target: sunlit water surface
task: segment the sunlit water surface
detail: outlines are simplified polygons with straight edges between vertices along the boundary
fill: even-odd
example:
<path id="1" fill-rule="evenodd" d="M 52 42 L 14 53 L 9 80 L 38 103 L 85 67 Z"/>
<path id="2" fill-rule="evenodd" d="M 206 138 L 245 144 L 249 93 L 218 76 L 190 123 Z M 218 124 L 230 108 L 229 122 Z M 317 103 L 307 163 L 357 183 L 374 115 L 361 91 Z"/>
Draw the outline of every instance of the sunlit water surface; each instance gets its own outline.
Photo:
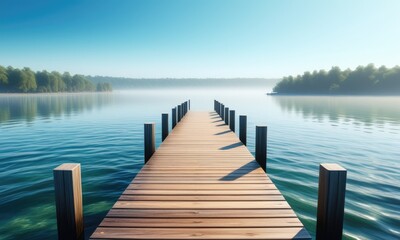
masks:
<path id="1" fill-rule="evenodd" d="M 77 162 L 82 164 L 82 175 L 86 237 L 91 234 L 121 193 L 143 165 L 143 122 L 155 121 L 157 128 L 157 145 L 160 145 L 160 127 L 161 113 L 171 111 L 171 107 L 190 98 L 193 110 L 212 110 L 214 99 L 218 99 L 238 113 L 248 115 L 248 148 L 254 153 L 254 129 L 257 124 L 268 124 L 268 173 L 310 232 L 315 235 L 315 221 L 317 201 L 318 165 L 323 162 L 338 163 L 349 170 L 346 197 L 344 234 L 346 239 L 400 239 L 400 97 L 298 97 L 268 96 L 261 90 L 232 89 L 160 90 L 118 91 L 108 94 L 17 95 L 0 95 L 0 239 L 55 239 L 57 235 L 56 226 L 52 169 L 64 162 Z"/>

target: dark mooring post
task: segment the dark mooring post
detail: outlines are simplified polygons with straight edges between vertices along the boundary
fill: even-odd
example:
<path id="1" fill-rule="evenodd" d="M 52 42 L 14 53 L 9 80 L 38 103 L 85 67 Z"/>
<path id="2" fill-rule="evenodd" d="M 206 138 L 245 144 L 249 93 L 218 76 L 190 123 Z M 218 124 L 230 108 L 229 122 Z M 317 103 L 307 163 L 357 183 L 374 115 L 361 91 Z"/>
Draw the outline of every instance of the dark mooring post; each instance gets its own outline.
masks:
<path id="1" fill-rule="evenodd" d="M 267 159 L 266 161 L 267 155 L 267 126 L 256 126 L 256 139 L 255 150 L 256 160 L 265 172 L 266 172 L 266 165 Z"/>
<path id="2" fill-rule="evenodd" d="M 247 145 L 247 116 L 245 115 L 240 115 L 239 118 L 239 138 L 241 142 L 245 145 Z"/>
<path id="3" fill-rule="evenodd" d="M 225 118 L 224 114 L 225 110 L 224 111 L 225 107 L 224 104 L 221 104 L 221 109 L 220 107 L 221 114 L 220 115 L 223 121 Z"/>
<path id="4" fill-rule="evenodd" d="M 188 101 L 188 110 L 190 110 L 190 98 Z"/>
<path id="5" fill-rule="evenodd" d="M 171 118 L 172 122 L 172 130 L 176 125 L 177 121 L 176 108 L 176 107 L 172 109 L 172 113 L 171 117 L 172 119 Z"/>
<path id="6" fill-rule="evenodd" d="M 145 165 L 151 157 L 155 151 L 155 123 L 145 123 L 144 126 L 144 155 Z"/>
<path id="7" fill-rule="evenodd" d="M 317 218 L 316 239 L 320 240 L 324 239 L 331 240 L 338 240 L 342 239 L 344 212 L 346 182 L 347 170 L 337 164 L 321 164 L 319 170 L 319 180 L 318 199 Z"/>
<path id="8" fill-rule="evenodd" d="M 235 132 L 235 110 L 230 110 L 229 125 L 229 126 L 231 130 L 231 131 Z"/>
<path id="9" fill-rule="evenodd" d="M 227 107 L 225 107 L 225 112 L 224 113 L 225 119 L 224 117 L 225 124 L 227 124 L 228 126 L 229 122 L 229 108 Z"/>
<path id="10" fill-rule="evenodd" d="M 59 166 L 53 170 L 55 194 L 58 235 L 58 239 L 63 240 L 67 240 L 71 239 L 75 240 L 80 239 L 78 240 L 84 239 L 84 230 L 83 211 L 82 196 L 81 173 L 80 163 L 67 163 Z"/>
<path id="11" fill-rule="evenodd" d="M 178 122 L 180 122 L 182 117 L 181 112 L 182 114 L 182 106 L 180 105 L 178 105 L 178 113 L 177 114 L 178 118 Z"/>
<path id="12" fill-rule="evenodd" d="M 168 135 L 169 131 L 168 127 L 169 127 L 168 119 L 168 115 L 167 113 L 163 113 L 162 116 L 162 141 L 164 141 Z"/>

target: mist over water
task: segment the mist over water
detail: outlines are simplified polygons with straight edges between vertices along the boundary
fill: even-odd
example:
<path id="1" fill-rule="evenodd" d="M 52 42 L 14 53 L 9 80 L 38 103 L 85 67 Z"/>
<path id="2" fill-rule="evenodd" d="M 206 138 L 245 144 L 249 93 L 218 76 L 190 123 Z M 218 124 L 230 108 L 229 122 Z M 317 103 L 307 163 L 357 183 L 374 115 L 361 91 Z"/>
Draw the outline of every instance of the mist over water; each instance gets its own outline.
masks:
<path id="1" fill-rule="evenodd" d="M 400 178 L 400 97 L 332 97 L 268 96 L 264 93 L 272 91 L 273 85 L 253 88 L 237 87 L 144 89 L 140 90 L 117 90 L 112 93 L 92 94 L 0 95 L 0 206 L 0 239 L 55 239 L 57 234 L 56 227 L 52 169 L 63 163 L 77 162 L 82 164 L 82 176 L 86 235 L 89 236 L 143 165 L 143 122 L 156 122 L 157 146 L 161 143 L 161 113 L 171 113 L 171 108 L 190 98 L 192 110 L 212 111 L 213 100 L 217 99 L 236 111 L 237 117 L 241 114 L 248 115 L 248 148 L 254 153 L 254 133 L 256 124 L 268 124 L 268 173 L 310 232 L 314 235 L 317 200 L 318 172 L 319 164 L 324 162 L 339 163 L 348 170 L 344 233 L 346 239 L 400 239 L 400 188 L 398 182 Z"/>

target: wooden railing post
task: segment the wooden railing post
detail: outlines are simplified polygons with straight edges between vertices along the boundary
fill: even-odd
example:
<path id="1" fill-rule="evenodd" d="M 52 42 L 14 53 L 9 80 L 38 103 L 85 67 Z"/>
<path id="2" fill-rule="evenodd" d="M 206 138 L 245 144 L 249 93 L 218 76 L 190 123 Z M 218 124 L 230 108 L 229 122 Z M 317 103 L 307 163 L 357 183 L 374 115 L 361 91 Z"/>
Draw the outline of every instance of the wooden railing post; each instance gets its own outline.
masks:
<path id="1" fill-rule="evenodd" d="M 224 117 L 225 124 L 227 124 L 228 126 L 229 122 L 229 108 L 227 107 L 225 107 L 225 112 L 224 113 L 225 119 Z"/>
<path id="2" fill-rule="evenodd" d="M 168 115 L 167 113 L 163 113 L 162 116 L 162 141 L 164 141 L 168 135 L 169 131 L 168 127 L 169 127 L 168 119 Z"/>
<path id="3" fill-rule="evenodd" d="M 255 150 L 256 160 L 265 172 L 266 172 L 267 154 L 267 126 L 256 126 L 256 137 Z"/>
<path id="4" fill-rule="evenodd" d="M 247 145 L 247 116 L 245 115 L 240 115 L 239 118 L 239 138 L 241 142 L 245 145 Z"/>
<path id="5" fill-rule="evenodd" d="M 145 165 L 151 157 L 155 151 L 155 123 L 145 123 L 144 126 L 144 155 Z"/>
<path id="6" fill-rule="evenodd" d="M 319 170 L 319 178 L 318 199 L 317 216 L 316 239 L 319 240 L 325 239 L 332 240 L 338 240 L 342 239 L 344 212 L 346 182 L 347 170 L 337 164 L 321 164 Z"/>
<path id="7" fill-rule="evenodd" d="M 178 114 L 177 112 L 178 118 L 178 122 L 180 122 L 182 118 L 182 106 L 180 105 L 178 105 Z"/>
<path id="8" fill-rule="evenodd" d="M 58 239 L 63 240 L 68 240 L 70 239 L 75 240 L 84 238 L 84 231 L 83 210 L 82 197 L 81 174 L 80 164 L 76 163 L 67 163 L 59 166 L 53 170 L 55 194 L 58 235 Z"/>
<path id="9" fill-rule="evenodd" d="M 190 98 L 188 101 L 188 111 L 190 111 Z"/>
<path id="10" fill-rule="evenodd" d="M 176 108 L 175 106 L 172 110 L 172 117 L 171 115 L 172 119 L 172 128 L 174 128 L 176 126 L 177 120 Z"/>
<path id="11" fill-rule="evenodd" d="M 225 114 L 225 109 L 224 111 L 225 107 L 224 104 L 221 104 L 221 114 L 220 114 L 223 121 L 225 119 L 224 112 Z"/>
<path id="12" fill-rule="evenodd" d="M 235 132 L 235 110 L 230 110 L 229 125 L 229 126 L 231 130 L 231 131 Z"/>

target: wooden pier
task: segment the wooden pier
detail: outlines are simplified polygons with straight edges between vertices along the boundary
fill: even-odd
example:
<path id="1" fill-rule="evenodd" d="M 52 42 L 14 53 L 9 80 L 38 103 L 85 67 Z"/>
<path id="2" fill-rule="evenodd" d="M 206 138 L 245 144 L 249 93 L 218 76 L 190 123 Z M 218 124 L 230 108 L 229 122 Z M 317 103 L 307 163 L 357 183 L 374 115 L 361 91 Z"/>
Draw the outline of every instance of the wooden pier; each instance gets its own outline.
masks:
<path id="1" fill-rule="evenodd" d="M 280 192 L 257 162 L 254 157 L 242 143 L 237 136 L 216 112 L 198 112 L 188 111 L 186 115 L 180 120 L 136 176 L 92 235 L 90 239 L 310 239 L 310 236 Z"/>

